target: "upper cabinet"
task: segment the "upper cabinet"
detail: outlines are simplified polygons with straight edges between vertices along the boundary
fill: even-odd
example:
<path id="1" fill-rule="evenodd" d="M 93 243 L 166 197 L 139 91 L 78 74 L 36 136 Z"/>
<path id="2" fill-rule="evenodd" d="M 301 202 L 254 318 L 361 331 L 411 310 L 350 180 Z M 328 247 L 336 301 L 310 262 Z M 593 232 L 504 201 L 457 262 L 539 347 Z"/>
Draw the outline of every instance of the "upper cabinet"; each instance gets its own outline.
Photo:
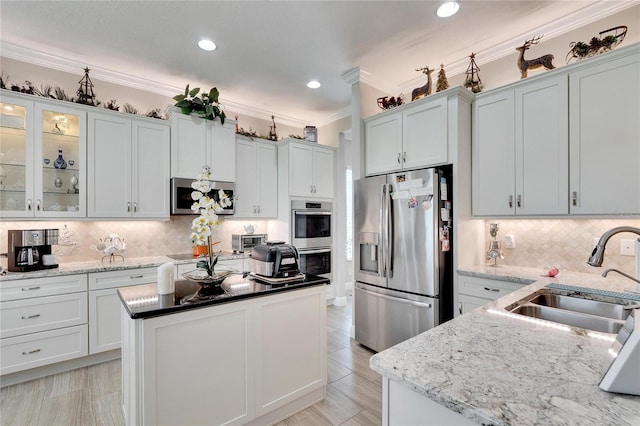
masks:
<path id="1" fill-rule="evenodd" d="M 288 195 L 312 198 L 333 198 L 334 192 L 335 157 L 335 148 L 322 146 L 315 143 L 305 142 L 292 139 L 286 139 L 279 146 L 279 168 L 280 178 L 288 180 Z"/>
<path id="2" fill-rule="evenodd" d="M 568 87 L 566 74 L 556 74 L 485 94 L 477 95 L 473 110 L 472 179 L 473 184 L 472 201 L 473 214 L 481 216 L 540 215 L 560 215 L 568 213 L 568 200 L 566 190 L 568 186 Z"/>
<path id="3" fill-rule="evenodd" d="M 220 124 L 219 119 L 213 120 L 206 120 L 193 115 L 182 114 L 177 108 L 171 107 L 167 110 L 171 116 L 171 177 L 194 179 L 200 174 L 203 165 L 211 165 L 212 179 L 218 181 L 235 182 L 236 178 L 235 165 L 235 121 L 226 119 L 224 125 Z"/>
<path id="4" fill-rule="evenodd" d="M 454 90 L 428 96 L 423 99 L 365 119 L 365 133 L 366 175 L 372 175 L 438 165 L 447 163 L 449 159 L 448 104 L 451 98 L 461 92 Z M 450 119 L 456 120 L 457 116 Z"/>
<path id="5" fill-rule="evenodd" d="M 33 101 L 33 96 L 8 93 L 2 93 L 0 116 L 0 151 L 2 155 L 0 162 L 0 209 L 3 218 L 63 218 L 84 217 L 86 213 L 86 112 L 82 109 L 62 103 L 43 100 Z"/>
<path id="6" fill-rule="evenodd" d="M 170 205 L 169 197 L 170 131 L 168 124 L 156 119 L 128 117 L 121 114 L 109 112 L 89 112 L 88 117 L 89 138 L 88 161 L 90 170 L 89 179 L 88 216 L 96 218 L 168 218 Z"/>
<path id="7" fill-rule="evenodd" d="M 631 48 L 626 48 L 607 53 L 608 61 L 593 61 L 593 65 L 579 69 L 569 74 L 570 146 L 570 211 L 572 215 L 640 215 L 640 45 Z"/>
<path id="8" fill-rule="evenodd" d="M 236 182 L 235 218 L 275 218 L 277 214 L 278 188 L 278 158 L 276 145 L 272 142 L 263 142 L 241 138 L 238 138 L 236 144 L 236 165 L 238 171 Z"/>

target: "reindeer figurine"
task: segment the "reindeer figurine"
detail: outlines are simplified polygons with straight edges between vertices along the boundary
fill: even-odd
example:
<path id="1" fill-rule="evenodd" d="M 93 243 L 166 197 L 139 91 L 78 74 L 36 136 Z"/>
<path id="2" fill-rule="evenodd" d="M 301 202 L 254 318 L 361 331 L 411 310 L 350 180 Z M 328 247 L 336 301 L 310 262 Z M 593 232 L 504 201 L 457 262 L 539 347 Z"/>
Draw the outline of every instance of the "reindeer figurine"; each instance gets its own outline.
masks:
<path id="1" fill-rule="evenodd" d="M 543 35 L 531 39 L 526 41 L 521 47 L 516 47 L 516 50 L 520 52 L 517 62 L 517 65 L 521 72 L 521 79 L 527 78 L 527 71 L 530 69 L 536 69 L 540 67 L 543 67 L 548 70 L 556 68 L 552 63 L 554 56 L 551 54 L 544 55 L 538 58 L 529 60 L 524 59 L 524 52 L 529 49 L 531 45 L 538 44 Z"/>
<path id="2" fill-rule="evenodd" d="M 429 69 L 427 65 L 426 67 L 416 69 L 416 71 L 421 71 L 427 75 L 427 82 L 424 86 L 413 89 L 412 94 L 412 101 L 419 99 L 423 97 L 431 94 L 432 86 L 432 81 L 431 74 L 435 69 Z"/>

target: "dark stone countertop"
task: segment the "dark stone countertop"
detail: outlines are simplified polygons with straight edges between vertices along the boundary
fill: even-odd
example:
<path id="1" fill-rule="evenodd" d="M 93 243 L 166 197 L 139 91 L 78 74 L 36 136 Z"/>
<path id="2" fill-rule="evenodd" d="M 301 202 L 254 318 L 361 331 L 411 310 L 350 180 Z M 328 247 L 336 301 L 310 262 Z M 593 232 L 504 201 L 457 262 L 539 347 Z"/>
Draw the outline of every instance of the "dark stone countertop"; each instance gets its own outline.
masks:
<path id="1" fill-rule="evenodd" d="M 201 289 L 197 283 L 186 280 L 175 281 L 175 292 L 167 295 L 157 295 L 157 284 L 150 284 L 118 288 L 118 295 L 129 315 L 133 319 L 140 319 L 163 315 L 250 298 L 265 296 L 278 292 L 290 291 L 307 287 L 319 285 L 325 285 L 331 283 L 328 279 L 306 274 L 301 281 L 284 284 L 268 284 L 256 281 L 252 276 L 244 277 L 240 274 L 235 274 L 226 278 L 218 289 L 212 291 L 206 288 Z M 196 293 L 200 296 L 192 299 L 187 303 L 180 303 Z"/>

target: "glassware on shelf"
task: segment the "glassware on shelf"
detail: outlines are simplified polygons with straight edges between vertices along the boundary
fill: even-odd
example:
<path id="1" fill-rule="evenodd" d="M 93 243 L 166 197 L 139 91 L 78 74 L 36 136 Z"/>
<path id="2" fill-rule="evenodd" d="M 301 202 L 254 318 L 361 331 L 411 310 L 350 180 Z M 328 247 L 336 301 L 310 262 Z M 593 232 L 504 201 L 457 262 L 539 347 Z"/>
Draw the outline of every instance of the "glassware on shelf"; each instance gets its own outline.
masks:
<path id="1" fill-rule="evenodd" d="M 49 165 L 50 163 L 50 159 L 48 158 L 44 158 L 43 162 L 44 162 L 45 165 Z"/>
<path id="2" fill-rule="evenodd" d="M 67 165 L 66 161 L 63 159 L 62 154 L 62 149 L 58 149 L 58 156 L 57 158 L 54 162 L 54 167 L 57 169 L 66 169 Z"/>
<path id="3" fill-rule="evenodd" d="M 79 182 L 77 177 L 74 173 L 70 179 L 70 181 L 72 188 L 70 189 L 71 193 L 78 193 L 79 191 L 79 190 L 77 186 Z"/>
<path id="4" fill-rule="evenodd" d="M 71 159 L 68 161 L 68 163 L 71 167 L 72 166 L 75 164 L 75 161 Z"/>
<path id="5" fill-rule="evenodd" d="M 58 177 L 56 177 L 54 183 L 55 187 L 57 188 L 61 188 L 63 184 L 61 179 Z"/>

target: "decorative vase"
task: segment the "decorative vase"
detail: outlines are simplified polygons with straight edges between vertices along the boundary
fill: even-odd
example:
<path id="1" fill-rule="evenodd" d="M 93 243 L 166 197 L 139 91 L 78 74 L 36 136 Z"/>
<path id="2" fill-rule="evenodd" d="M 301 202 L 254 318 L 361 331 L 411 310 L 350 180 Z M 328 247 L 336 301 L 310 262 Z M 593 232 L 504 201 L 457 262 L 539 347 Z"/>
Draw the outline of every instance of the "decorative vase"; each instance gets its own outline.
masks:
<path id="1" fill-rule="evenodd" d="M 205 256 L 209 254 L 209 249 L 208 245 L 196 245 L 192 247 L 193 258 L 194 257 L 198 257 Z"/>
<path id="2" fill-rule="evenodd" d="M 62 155 L 62 151 L 60 148 L 58 151 L 58 156 L 56 160 L 54 162 L 54 168 L 59 169 L 66 169 L 67 165 L 66 161 L 63 159 Z"/>

